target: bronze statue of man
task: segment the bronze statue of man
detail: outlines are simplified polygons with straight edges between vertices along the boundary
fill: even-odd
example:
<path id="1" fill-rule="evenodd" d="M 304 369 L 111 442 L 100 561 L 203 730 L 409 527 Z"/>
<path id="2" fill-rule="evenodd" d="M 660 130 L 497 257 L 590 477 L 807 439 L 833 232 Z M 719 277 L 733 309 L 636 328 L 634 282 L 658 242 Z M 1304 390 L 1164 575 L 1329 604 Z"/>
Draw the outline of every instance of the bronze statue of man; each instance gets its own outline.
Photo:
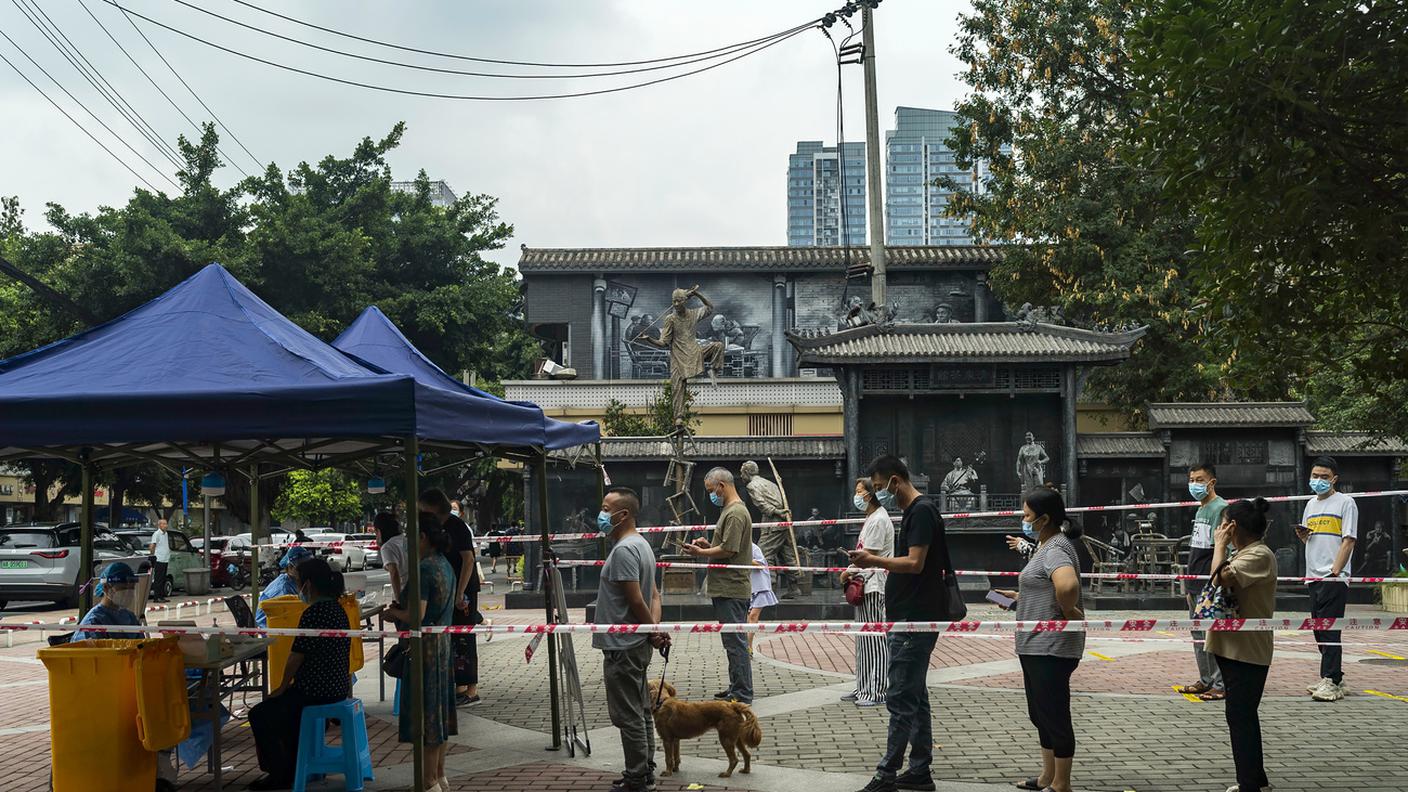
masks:
<path id="1" fill-rule="evenodd" d="M 748 460 L 741 465 L 739 478 L 744 482 L 749 497 L 757 508 L 762 522 L 790 522 L 792 518 L 791 512 L 787 509 L 779 485 L 761 476 L 756 461 Z M 780 566 L 799 566 L 791 529 L 786 527 L 761 528 L 758 544 L 769 564 Z M 792 599 L 800 594 L 798 573 L 794 571 L 782 571 L 777 576 L 783 585 L 782 599 Z"/>
<path id="2" fill-rule="evenodd" d="M 709 368 L 714 378 L 723 361 L 724 344 L 714 341 L 700 343 L 697 332 L 698 323 L 713 313 L 713 304 L 700 293 L 697 285 L 689 289 L 675 289 L 672 294 L 671 309 L 664 317 L 659 337 L 640 336 L 639 341 L 670 352 L 670 379 L 673 391 L 673 409 L 676 426 L 683 425 L 687 401 L 687 383 L 690 378 L 697 376 Z M 695 308 L 687 307 L 691 298 L 697 298 L 702 306 Z"/>

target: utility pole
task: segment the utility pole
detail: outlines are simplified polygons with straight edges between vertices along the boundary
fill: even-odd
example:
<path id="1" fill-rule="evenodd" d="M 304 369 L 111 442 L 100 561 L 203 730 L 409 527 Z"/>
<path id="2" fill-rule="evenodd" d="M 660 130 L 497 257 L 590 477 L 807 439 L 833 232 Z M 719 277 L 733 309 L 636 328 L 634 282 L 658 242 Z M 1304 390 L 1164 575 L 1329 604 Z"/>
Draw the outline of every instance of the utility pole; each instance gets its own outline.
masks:
<path id="1" fill-rule="evenodd" d="M 886 272 L 883 197 L 881 178 L 880 139 L 876 69 L 875 60 L 874 9 L 879 2 L 864 2 L 862 12 L 862 31 L 864 83 L 866 114 L 867 187 L 869 216 L 870 258 L 872 269 L 872 301 L 878 310 L 884 311 L 886 304 Z"/>

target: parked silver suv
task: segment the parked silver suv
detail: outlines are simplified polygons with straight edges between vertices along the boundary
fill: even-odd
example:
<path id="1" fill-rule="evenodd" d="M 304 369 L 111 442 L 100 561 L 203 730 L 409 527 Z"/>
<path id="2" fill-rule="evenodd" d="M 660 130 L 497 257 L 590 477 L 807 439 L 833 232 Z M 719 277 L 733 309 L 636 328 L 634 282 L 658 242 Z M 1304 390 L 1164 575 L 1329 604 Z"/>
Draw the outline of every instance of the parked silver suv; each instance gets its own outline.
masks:
<path id="1" fill-rule="evenodd" d="M 106 524 L 95 525 L 93 569 L 81 574 L 80 542 L 81 528 L 77 522 L 0 526 L 0 610 L 10 601 L 52 601 L 65 608 L 76 604 L 78 588 L 104 566 L 116 560 L 126 561 L 139 575 L 150 570 L 147 555 L 134 553 L 130 545 L 108 530 Z"/>

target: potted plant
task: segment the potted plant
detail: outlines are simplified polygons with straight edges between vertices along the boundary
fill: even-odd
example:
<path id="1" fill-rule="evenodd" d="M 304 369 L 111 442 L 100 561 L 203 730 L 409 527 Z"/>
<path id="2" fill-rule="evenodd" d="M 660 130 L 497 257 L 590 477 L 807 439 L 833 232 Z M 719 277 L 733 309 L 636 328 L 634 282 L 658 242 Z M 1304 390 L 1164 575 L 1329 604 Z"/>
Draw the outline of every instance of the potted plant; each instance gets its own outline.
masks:
<path id="1" fill-rule="evenodd" d="M 1380 597 L 1384 610 L 1395 613 L 1408 613 L 1408 582 L 1397 582 L 1393 583 L 1383 583 L 1378 586 Z M 1401 567 L 1393 576 L 1396 580 L 1408 579 L 1408 569 Z"/>

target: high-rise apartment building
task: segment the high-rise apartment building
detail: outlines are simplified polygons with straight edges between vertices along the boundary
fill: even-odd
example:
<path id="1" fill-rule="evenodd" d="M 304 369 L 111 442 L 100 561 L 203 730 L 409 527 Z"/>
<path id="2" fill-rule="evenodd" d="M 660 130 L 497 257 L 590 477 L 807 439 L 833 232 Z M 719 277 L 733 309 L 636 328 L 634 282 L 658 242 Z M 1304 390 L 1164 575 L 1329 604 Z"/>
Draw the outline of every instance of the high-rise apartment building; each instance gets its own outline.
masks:
<path id="1" fill-rule="evenodd" d="M 450 206 L 457 200 L 457 196 L 445 180 L 434 180 L 429 183 L 429 195 L 432 205 L 444 208 Z M 391 189 L 398 192 L 413 194 L 416 190 L 416 184 L 415 180 L 400 181 L 392 180 Z"/>
<path id="2" fill-rule="evenodd" d="M 968 245 L 974 243 L 968 220 L 944 216 L 944 209 L 953 191 L 936 183 L 942 175 L 958 179 L 963 190 L 980 191 L 987 172 L 984 162 L 966 171 L 955 166 L 955 155 L 945 142 L 957 118 L 955 112 L 900 106 L 895 110 L 895 128 L 886 133 L 885 221 L 887 242 L 891 245 Z"/>
<path id="3" fill-rule="evenodd" d="M 789 156 L 788 181 L 788 246 L 836 246 L 844 244 L 864 246 L 867 240 L 865 145 L 862 141 L 844 143 L 844 154 L 835 146 L 826 146 L 820 141 L 800 141 L 794 154 Z"/>

